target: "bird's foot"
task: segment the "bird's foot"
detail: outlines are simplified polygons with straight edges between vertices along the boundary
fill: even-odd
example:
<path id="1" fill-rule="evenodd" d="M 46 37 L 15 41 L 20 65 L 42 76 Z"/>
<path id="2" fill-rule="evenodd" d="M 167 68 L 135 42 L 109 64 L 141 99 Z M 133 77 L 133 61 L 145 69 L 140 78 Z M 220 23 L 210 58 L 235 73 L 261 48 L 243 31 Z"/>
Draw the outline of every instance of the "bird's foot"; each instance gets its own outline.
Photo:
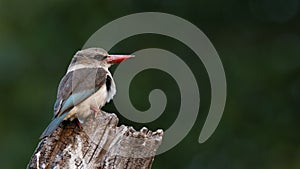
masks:
<path id="1" fill-rule="evenodd" d="M 101 110 L 99 108 L 92 106 L 90 108 L 94 113 L 94 117 L 96 118 L 98 114 Z"/>

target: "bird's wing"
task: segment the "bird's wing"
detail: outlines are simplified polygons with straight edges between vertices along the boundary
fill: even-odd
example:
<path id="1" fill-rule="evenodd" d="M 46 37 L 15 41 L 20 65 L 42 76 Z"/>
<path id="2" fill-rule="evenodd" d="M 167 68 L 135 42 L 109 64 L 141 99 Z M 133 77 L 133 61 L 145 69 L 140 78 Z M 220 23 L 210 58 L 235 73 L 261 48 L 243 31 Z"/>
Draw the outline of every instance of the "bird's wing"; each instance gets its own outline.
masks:
<path id="1" fill-rule="evenodd" d="M 63 78 L 60 83 L 58 88 L 57 99 L 54 105 L 54 118 L 61 116 L 65 112 L 69 110 L 86 99 L 94 93 L 105 83 L 107 75 L 107 71 L 105 69 L 101 68 L 83 68 L 81 69 L 75 70 L 67 73 Z"/>

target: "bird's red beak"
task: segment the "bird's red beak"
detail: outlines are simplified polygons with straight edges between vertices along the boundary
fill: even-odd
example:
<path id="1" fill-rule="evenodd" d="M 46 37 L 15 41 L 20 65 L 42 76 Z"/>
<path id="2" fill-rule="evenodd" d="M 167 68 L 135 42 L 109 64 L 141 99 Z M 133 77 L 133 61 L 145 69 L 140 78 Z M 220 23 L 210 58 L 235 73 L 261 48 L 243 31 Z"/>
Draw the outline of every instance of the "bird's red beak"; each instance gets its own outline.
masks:
<path id="1" fill-rule="evenodd" d="M 106 58 L 107 62 L 107 63 L 112 64 L 119 63 L 129 58 L 135 57 L 133 56 L 135 55 L 108 55 L 107 60 Z"/>

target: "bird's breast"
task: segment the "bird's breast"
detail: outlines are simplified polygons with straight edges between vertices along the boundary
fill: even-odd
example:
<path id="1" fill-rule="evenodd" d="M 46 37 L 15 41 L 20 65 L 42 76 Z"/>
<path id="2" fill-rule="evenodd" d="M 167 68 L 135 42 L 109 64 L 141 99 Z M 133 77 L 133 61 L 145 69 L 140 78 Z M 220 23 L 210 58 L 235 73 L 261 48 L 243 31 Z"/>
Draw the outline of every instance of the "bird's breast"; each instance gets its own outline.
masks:
<path id="1" fill-rule="evenodd" d="M 108 90 L 106 85 L 105 84 L 101 86 L 99 90 L 82 102 L 74 107 L 71 112 L 77 117 L 80 122 L 84 122 L 86 118 L 92 114 L 93 112 L 91 109 L 91 107 L 99 108 L 100 109 L 104 106 L 106 102 L 108 102 L 112 99 L 116 92 L 115 84 L 113 80 L 112 80 L 110 88 L 110 90 Z"/>

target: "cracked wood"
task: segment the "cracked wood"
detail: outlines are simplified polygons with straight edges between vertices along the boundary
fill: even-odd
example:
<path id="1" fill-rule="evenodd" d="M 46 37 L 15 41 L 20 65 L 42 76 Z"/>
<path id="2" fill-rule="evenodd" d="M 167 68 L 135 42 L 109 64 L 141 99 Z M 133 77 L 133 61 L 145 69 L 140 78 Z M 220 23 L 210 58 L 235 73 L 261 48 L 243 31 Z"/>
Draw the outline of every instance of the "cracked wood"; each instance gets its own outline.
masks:
<path id="1" fill-rule="evenodd" d="M 134 169 L 138 168 L 149 169 L 151 167 L 156 151 L 161 143 L 163 134 L 162 130 L 158 130 L 153 132 L 144 127 L 139 131 L 135 131 L 133 128 L 122 125 L 118 127 L 118 119 L 115 114 L 107 113 L 102 111 L 96 117 L 90 116 L 80 129 L 75 122 L 64 121 L 53 134 L 41 140 L 33 154 L 31 159 L 27 167 L 28 169 L 69 168 L 91 169 L 95 168 L 104 169 Z"/>

